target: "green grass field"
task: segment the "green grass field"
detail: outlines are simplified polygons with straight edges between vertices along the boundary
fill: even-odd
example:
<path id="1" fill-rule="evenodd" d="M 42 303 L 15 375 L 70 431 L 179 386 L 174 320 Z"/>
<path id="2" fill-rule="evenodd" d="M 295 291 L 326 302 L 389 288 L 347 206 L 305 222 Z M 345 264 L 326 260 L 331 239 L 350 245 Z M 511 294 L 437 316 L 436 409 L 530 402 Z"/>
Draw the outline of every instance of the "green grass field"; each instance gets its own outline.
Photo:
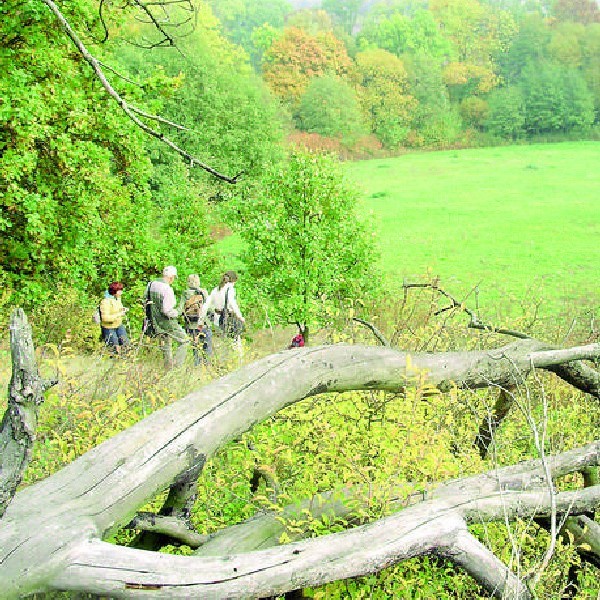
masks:
<path id="1" fill-rule="evenodd" d="M 394 278 L 412 280 L 425 274 L 439 275 L 447 289 L 463 294 L 478 284 L 482 297 L 497 298 L 502 295 L 541 296 L 555 304 L 592 295 L 599 298 L 600 268 L 600 142 L 569 143 L 407 154 L 397 158 L 357 162 L 347 165 L 347 173 L 363 192 L 364 209 L 374 213 L 379 236 L 383 270 Z"/>
<path id="2" fill-rule="evenodd" d="M 557 309 L 582 298 L 600 305 L 600 142 L 578 142 L 407 154 L 400 157 L 347 163 L 345 167 L 348 176 L 361 189 L 363 210 L 373 213 L 381 251 L 382 269 L 397 282 L 412 281 L 425 275 L 440 276 L 444 287 L 460 297 L 479 285 L 480 301 L 492 303 L 508 296 L 519 298 L 544 298 L 544 305 Z M 235 257 L 240 247 L 240 239 L 233 235 L 220 243 L 233 264 L 239 265 Z"/>

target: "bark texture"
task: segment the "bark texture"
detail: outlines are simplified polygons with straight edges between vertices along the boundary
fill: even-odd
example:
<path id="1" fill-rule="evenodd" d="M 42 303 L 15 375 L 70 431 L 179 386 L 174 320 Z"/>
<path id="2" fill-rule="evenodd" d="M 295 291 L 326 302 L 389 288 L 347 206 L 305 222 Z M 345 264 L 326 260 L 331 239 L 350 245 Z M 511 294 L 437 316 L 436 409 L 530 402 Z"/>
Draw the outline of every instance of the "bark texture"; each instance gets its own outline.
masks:
<path id="1" fill-rule="evenodd" d="M 0 518 L 12 499 L 30 460 L 37 424 L 38 409 L 44 398 L 44 391 L 54 382 L 46 382 L 41 379 L 36 363 L 31 328 L 22 309 L 17 309 L 12 314 L 10 324 L 11 355 L 13 368 L 11 381 L 9 387 L 8 405 L 0 426 Z"/>
<path id="2" fill-rule="evenodd" d="M 495 350 L 410 355 L 387 348 L 340 345 L 289 350 L 264 358 L 202 388 L 101 444 L 47 479 L 17 493 L 0 523 L 0 588 L 7 599 L 39 591 L 62 589 L 108 595 L 119 598 L 232 598 L 263 597 L 329 581 L 375 572 L 396 562 L 422 554 L 436 553 L 452 558 L 470 572 L 491 594 L 516 598 L 527 597 L 524 586 L 465 530 L 469 522 L 549 515 L 553 503 L 561 513 L 584 514 L 600 506 L 600 485 L 554 495 L 546 476 L 548 468 L 535 461 L 440 485 L 429 499 L 382 520 L 341 533 L 245 553 L 232 551 L 218 556 L 174 556 L 115 546 L 101 541 L 106 535 L 131 521 L 139 507 L 195 469 L 224 444 L 291 403 L 324 392 L 369 389 L 399 391 L 423 378 L 443 391 L 454 385 L 472 388 L 520 383 L 538 360 L 545 368 L 566 357 L 547 354 L 552 348 L 534 340 L 522 340 Z M 552 477 L 600 464 L 600 441 L 553 458 L 550 462 Z M 569 361 L 591 354 L 591 348 L 570 351 Z M 176 493 L 174 505 L 179 511 L 185 504 L 186 493 Z"/>

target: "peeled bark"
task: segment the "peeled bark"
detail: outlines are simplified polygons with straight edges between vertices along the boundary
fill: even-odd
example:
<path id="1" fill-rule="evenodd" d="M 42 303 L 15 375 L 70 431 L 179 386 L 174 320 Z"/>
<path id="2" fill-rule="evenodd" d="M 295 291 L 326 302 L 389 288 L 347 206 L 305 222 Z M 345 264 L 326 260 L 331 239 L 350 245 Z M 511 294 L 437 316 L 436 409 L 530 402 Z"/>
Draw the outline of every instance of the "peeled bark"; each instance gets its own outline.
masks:
<path id="1" fill-rule="evenodd" d="M 434 498 L 381 520 L 346 532 L 254 552 L 213 557 L 172 556 L 106 544 L 101 539 L 131 521 L 139 507 L 212 455 L 221 446 L 289 404 L 323 392 L 369 389 L 399 391 L 421 379 L 445 391 L 455 385 L 472 388 L 519 383 L 538 361 L 546 368 L 565 357 L 543 353 L 549 347 L 534 340 L 523 340 L 495 350 L 410 355 L 390 349 L 345 345 L 297 349 L 266 357 L 200 389 L 101 444 L 49 478 L 17 493 L 0 523 L 0 586 L 6 599 L 52 589 L 86 591 L 122 598 L 137 598 L 142 590 L 145 598 L 223 598 L 260 597 L 376 571 L 401 560 L 426 553 L 452 555 L 476 577 L 491 558 L 474 549 L 477 544 L 465 537 L 465 522 L 548 515 L 551 504 L 544 468 L 527 463 L 476 477 L 443 484 Z M 600 441 L 552 460 L 553 476 L 599 464 Z M 556 495 L 557 510 L 581 515 L 600 505 L 600 486 Z M 507 570 L 502 573 L 506 593 L 521 598 L 522 587 Z M 587 347 L 569 352 L 568 361 L 589 355 L 593 350 Z M 484 586 L 499 585 L 490 579 Z"/>

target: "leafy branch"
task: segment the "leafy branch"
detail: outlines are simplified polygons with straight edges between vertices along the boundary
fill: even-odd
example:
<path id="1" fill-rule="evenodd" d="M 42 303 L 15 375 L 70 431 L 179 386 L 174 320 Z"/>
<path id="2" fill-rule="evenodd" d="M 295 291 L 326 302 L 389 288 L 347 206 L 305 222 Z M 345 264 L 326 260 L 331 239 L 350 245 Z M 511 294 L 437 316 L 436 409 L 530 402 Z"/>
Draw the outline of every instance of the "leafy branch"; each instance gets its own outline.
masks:
<path id="1" fill-rule="evenodd" d="M 220 180 L 233 184 L 237 183 L 243 172 L 231 177 L 219 172 L 182 148 L 161 132 L 149 126 L 140 119 L 138 115 L 148 119 L 152 119 L 182 129 L 182 127 L 158 116 L 150 115 L 131 105 L 116 91 L 108 80 L 99 62 L 88 50 L 53 0 L 41 0 L 48 6 L 84 59 L 91 67 L 104 88 L 117 103 L 126 115 L 143 131 L 167 145 L 185 159 L 191 168 L 197 166 Z"/>

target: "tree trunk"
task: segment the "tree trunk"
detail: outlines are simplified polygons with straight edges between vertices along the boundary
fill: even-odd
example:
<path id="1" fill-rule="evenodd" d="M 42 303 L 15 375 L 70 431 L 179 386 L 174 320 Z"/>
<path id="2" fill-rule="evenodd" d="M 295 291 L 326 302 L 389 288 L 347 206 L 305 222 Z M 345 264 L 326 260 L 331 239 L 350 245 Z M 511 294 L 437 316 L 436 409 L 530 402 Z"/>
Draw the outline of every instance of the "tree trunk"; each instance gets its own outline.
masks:
<path id="1" fill-rule="evenodd" d="M 493 384 L 507 387 L 522 381 L 536 365 L 546 368 L 599 355 L 599 344 L 557 351 L 536 340 L 523 340 L 494 350 L 411 355 L 390 349 L 347 345 L 307 348 L 271 355 L 214 382 L 155 413 L 92 450 L 47 479 L 17 493 L 0 523 L 0 586 L 6 599 L 52 589 L 92 592 L 122 598 L 137 598 L 143 589 L 144 598 L 233 598 L 262 597 L 377 571 L 398 561 L 424 554 L 436 553 L 460 564 L 496 596 L 527 597 L 523 585 L 465 529 L 469 522 L 550 515 L 552 497 L 543 466 L 534 461 L 443 485 L 431 499 L 379 521 L 346 532 L 247 553 L 212 556 L 172 556 L 102 543 L 101 539 L 131 521 L 139 507 L 215 453 L 218 448 L 287 405 L 319 393 L 367 389 L 398 391 L 423 379 L 445 391 L 456 385 L 479 389 Z M 600 441 L 552 459 L 553 477 L 600 464 Z M 556 510 L 578 515 L 600 506 L 600 485 L 555 495 Z"/>
<path id="2" fill-rule="evenodd" d="M 10 336 L 13 371 L 9 389 L 8 404 L 0 426 L 0 518 L 12 499 L 30 459 L 35 435 L 39 407 L 43 401 L 45 390 L 56 382 L 46 382 L 41 379 L 36 363 L 31 328 L 22 309 L 17 309 L 12 314 L 10 324 Z"/>

